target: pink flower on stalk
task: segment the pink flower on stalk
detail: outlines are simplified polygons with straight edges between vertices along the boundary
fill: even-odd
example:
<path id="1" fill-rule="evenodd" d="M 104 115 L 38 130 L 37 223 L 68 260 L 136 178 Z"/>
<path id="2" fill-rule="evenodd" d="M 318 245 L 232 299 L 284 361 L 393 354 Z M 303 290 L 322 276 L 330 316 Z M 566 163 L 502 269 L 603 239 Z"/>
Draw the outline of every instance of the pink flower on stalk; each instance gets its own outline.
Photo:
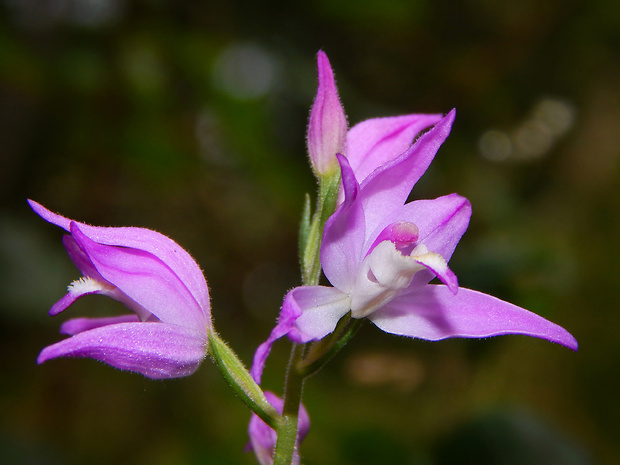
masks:
<path id="1" fill-rule="evenodd" d="M 90 357 L 120 369 L 138 372 L 151 379 L 182 377 L 193 373 L 205 357 L 208 333 L 212 328 L 208 288 L 201 270 L 188 253 L 172 240 L 161 234 L 147 229 L 131 227 L 96 227 L 73 221 L 50 211 L 30 199 L 29 204 L 37 214 L 47 221 L 64 229 L 71 234 L 63 236 L 63 243 L 69 255 L 84 276 L 69 285 L 67 294 L 50 308 L 49 315 L 55 315 L 63 311 L 82 296 L 92 294 L 106 295 L 124 304 L 135 313 L 115 317 L 101 318 L 77 318 L 66 321 L 61 327 L 61 333 L 72 336 L 43 349 L 38 358 L 38 364 L 59 357 Z"/>
<path id="2" fill-rule="evenodd" d="M 343 200 L 325 225 L 320 255 L 323 272 L 333 287 L 321 286 L 301 286 L 289 291 L 285 298 L 277 324 L 268 339 L 256 350 L 252 373 L 259 382 L 266 358 L 274 341 L 285 335 L 298 344 L 319 340 L 334 331 L 338 321 L 350 311 L 353 318 L 367 318 L 385 332 L 433 341 L 454 337 L 478 338 L 509 334 L 523 334 L 548 340 L 576 350 L 578 342 L 565 329 L 531 312 L 483 293 L 458 287 L 458 280 L 447 264 L 458 242 L 468 226 L 472 208 L 467 200 L 456 193 L 432 200 L 420 200 L 405 204 L 412 188 L 429 166 L 439 148 L 449 134 L 455 115 L 454 111 L 434 122 L 435 115 L 376 119 L 362 122 L 347 133 L 346 156 L 336 155 L 341 168 Z M 431 124 L 436 125 L 410 145 L 416 132 Z M 444 284 L 432 285 L 428 283 L 436 276 Z M 398 123 L 409 120 L 425 123 L 407 125 Z"/>
<path id="3" fill-rule="evenodd" d="M 271 465 L 275 462 L 273 458 L 276 445 L 277 437 L 277 433 L 255 414 L 252 414 L 249 425 L 248 432 L 250 438 L 250 442 L 246 447 L 246 451 L 253 450 L 260 464 L 261 465 Z M 298 450 L 298 446 L 308 433 L 310 426 L 310 419 L 306 409 L 302 404 L 299 409 L 298 423 L 297 442 L 293 458 L 292 465 L 299 465 L 300 461 Z M 282 399 L 270 391 L 265 391 L 265 395 L 267 399 L 276 409 L 281 415 L 284 403 Z"/>

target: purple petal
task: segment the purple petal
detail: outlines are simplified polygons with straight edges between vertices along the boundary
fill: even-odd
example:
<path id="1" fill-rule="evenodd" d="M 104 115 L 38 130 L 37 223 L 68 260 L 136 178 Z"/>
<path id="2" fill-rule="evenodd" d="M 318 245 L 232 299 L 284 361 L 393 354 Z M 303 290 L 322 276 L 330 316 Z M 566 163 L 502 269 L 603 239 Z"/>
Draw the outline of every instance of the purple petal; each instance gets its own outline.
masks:
<path id="1" fill-rule="evenodd" d="M 461 287 L 457 295 L 453 295 L 447 287 L 442 285 L 428 285 L 414 293 L 397 297 L 384 307 L 369 316 L 375 325 L 389 333 L 430 340 L 439 340 L 452 337 L 477 338 L 510 334 L 520 334 L 540 338 L 563 345 L 573 350 L 577 350 L 578 344 L 574 337 L 563 328 L 529 311 L 486 294 Z"/>
<path id="2" fill-rule="evenodd" d="M 422 113 L 402 116 L 370 119 L 356 125 L 347 132 L 345 153 L 360 183 L 373 171 L 380 166 L 391 161 L 408 149 L 419 132 L 437 123 L 442 119 L 442 115 L 434 114 L 426 115 Z"/>
<path id="3" fill-rule="evenodd" d="M 105 280 L 99 273 L 88 256 L 76 243 L 74 238 L 69 235 L 65 235 L 62 239 L 63 244 L 69 256 L 83 276 L 88 277 L 103 283 Z"/>
<path id="4" fill-rule="evenodd" d="M 159 318 L 162 322 L 176 324 L 199 331 L 205 334 L 210 321 L 205 318 L 203 311 L 178 276 L 162 261 L 148 252 L 138 249 L 104 245 L 94 242 L 83 233 L 77 223 L 72 222 L 70 226 L 72 235 L 77 245 L 90 259 L 100 275 L 136 304 Z M 131 309 L 135 308 L 132 302 L 124 301 Z"/>
<path id="5" fill-rule="evenodd" d="M 338 322 L 351 308 L 349 296 L 336 288 L 319 286 L 303 286 L 294 289 L 287 294 L 284 305 L 296 308 L 292 313 L 302 313 L 294 321 L 294 330 L 289 333 L 289 338 L 298 343 L 304 343 L 314 340 L 319 340 L 334 331 Z"/>
<path id="6" fill-rule="evenodd" d="M 319 51 L 317 58 L 319 84 L 316 97 L 310 115 L 307 139 L 309 154 L 313 169 L 317 174 L 322 175 L 336 170 L 337 166 L 335 155 L 344 151 L 347 129 L 347 123 L 345 114 L 339 99 L 332 69 L 326 55 L 323 51 Z"/>
<path id="7" fill-rule="evenodd" d="M 38 358 L 38 364 L 59 357 L 86 357 L 98 360 L 120 369 L 138 372 L 151 379 L 170 378 L 188 376 L 196 370 L 206 354 L 206 341 L 203 334 L 185 327 L 162 323 L 116 323 L 81 332 L 64 340 L 43 349 Z"/>
<path id="8" fill-rule="evenodd" d="M 294 289 L 285 296 L 282 308 L 278 317 L 278 321 L 266 341 L 260 345 L 255 352 L 253 363 L 250 373 L 255 381 L 260 384 L 264 367 L 272 346 L 275 341 L 288 334 L 293 328 L 296 320 L 301 314 L 301 309 L 294 305 L 289 305 L 287 300 L 289 296 L 295 289 Z"/>
<path id="9" fill-rule="evenodd" d="M 186 251 L 170 238 L 151 230 L 133 227 L 96 227 L 76 222 L 79 226 L 81 231 L 91 240 L 100 244 L 119 246 L 138 249 L 152 254 L 168 266 L 179 278 L 189 290 L 199 304 L 208 319 L 210 306 L 208 288 L 203 274 L 196 262 Z M 52 212 L 36 202 L 27 200 L 32 209 L 45 220 L 62 228 L 69 232 L 71 220 Z"/>
<path id="10" fill-rule="evenodd" d="M 75 335 L 79 333 L 100 327 L 120 323 L 131 323 L 129 322 L 137 323 L 141 321 L 135 314 L 129 314 L 115 317 L 93 318 L 79 318 L 71 319 L 63 323 L 60 328 L 60 333 L 71 336 Z"/>
<path id="11" fill-rule="evenodd" d="M 346 158 L 338 154 L 338 160 L 341 166 L 342 182 L 345 193 L 345 199 L 332 216 L 327 220 L 324 231 L 321 249 L 321 263 L 325 275 L 332 285 L 347 293 L 352 289 L 358 269 L 363 258 L 363 247 L 365 235 L 365 221 L 361 203 L 358 198 L 358 192 L 359 186 Z"/>
<path id="12" fill-rule="evenodd" d="M 339 319 L 347 313 L 350 307 L 348 297 L 337 289 L 332 287 L 316 286 L 302 286 L 293 289 L 286 294 L 277 323 L 267 340 L 258 347 L 255 353 L 252 367 L 250 372 L 255 381 L 260 384 L 263 370 L 267 358 L 275 341 L 286 335 L 296 343 L 304 343 L 321 338 L 333 331 Z M 301 325 L 297 324 L 301 321 Z"/>
<path id="13" fill-rule="evenodd" d="M 368 231 L 373 231 L 386 213 L 394 210 L 404 205 L 414 185 L 427 169 L 441 145 L 449 134 L 456 112 L 453 110 L 444 117 L 438 124 L 419 138 L 412 147 L 395 159 L 381 166 L 371 173 L 361 184 L 359 196 L 364 206 L 364 211 L 366 215 L 366 227 Z"/>

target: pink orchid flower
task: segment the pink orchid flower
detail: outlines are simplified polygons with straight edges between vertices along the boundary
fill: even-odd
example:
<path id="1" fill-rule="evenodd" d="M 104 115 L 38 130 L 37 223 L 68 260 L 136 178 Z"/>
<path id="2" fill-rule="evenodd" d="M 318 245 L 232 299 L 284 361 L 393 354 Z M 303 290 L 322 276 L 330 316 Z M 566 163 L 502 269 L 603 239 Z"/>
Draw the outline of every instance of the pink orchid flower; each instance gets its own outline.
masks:
<path id="1" fill-rule="evenodd" d="M 71 234 L 63 236 L 63 243 L 69 255 L 83 276 L 69 285 L 67 294 L 50 308 L 50 315 L 57 315 L 83 296 L 91 294 L 105 295 L 122 303 L 134 313 L 125 315 L 103 318 L 77 318 L 65 321 L 60 332 L 71 337 L 44 348 L 38 358 L 38 364 L 59 357 L 89 357 L 123 370 L 135 371 L 153 379 L 188 376 L 194 372 L 205 357 L 208 333 L 211 329 L 210 305 L 207 284 L 201 270 L 189 254 L 172 240 L 161 234 L 147 229 L 131 227 L 96 227 L 73 221 L 50 211 L 30 199 L 29 204 L 37 214 L 47 221 L 62 228 Z"/>
<path id="2" fill-rule="evenodd" d="M 415 115 L 367 120 L 347 132 L 345 155 L 335 154 L 341 169 L 343 195 L 340 204 L 325 226 L 320 255 L 323 272 L 332 286 L 301 286 L 289 291 L 284 300 L 278 322 L 268 339 L 256 351 L 252 373 L 259 382 L 272 343 L 285 335 L 298 344 L 319 340 L 334 331 L 339 320 L 351 311 L 351 318 L 367 318 L 385 332 L 433 341 L 454 337 L 477 338 L 509 334 L 521 334 L 545 339 L 577 350 L 577 341 L 565 329 L 529 311 L 486 294 L 459 287 L 456 276 L 448 266 L 448 262 L 468 225 L 471 213 L 470 203 L 463 197 L 453 194 L 431 200 L 406 201 L 413 187 L 426 170 L 449 133 L 455 116 L 454 110 L 443 118 L 436 115 Z M 429 125 L 434 126 L 412 144 L 413 136 Z M 437 277 L 443 284 L 428 284 Z M 337 92 L 333 84 L 331 93 Z"/>

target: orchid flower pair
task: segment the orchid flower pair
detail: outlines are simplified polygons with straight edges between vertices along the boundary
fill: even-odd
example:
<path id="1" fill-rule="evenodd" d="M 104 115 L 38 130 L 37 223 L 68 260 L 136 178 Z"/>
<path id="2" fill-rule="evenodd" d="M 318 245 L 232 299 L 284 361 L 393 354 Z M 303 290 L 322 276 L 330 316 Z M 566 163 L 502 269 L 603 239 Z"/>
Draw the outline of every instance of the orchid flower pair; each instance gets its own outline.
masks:
<path id="1" fill-rule="evenodd" d="M 433 341 L 453 337 L 477 338 L 508 334 L 521 334 L 545 339 L 577 350 L 577 340 L 561 327 L 529 311 L 480 292 L 460 287 L 448 263 L 470 220 L 471 207 L 467 199 L 456 194 L 406 203 L 412 188 L 423 175 L 451 130 L 455 115 L 416 114 L 367 120 L 348 130 L 346 116 L 339 99 L 332 69 L 325 53 L 318 52 L 319 84 L 308 127 L 308 148 L 311 164 L 321 189 L 315 218 L 302 224 L 302 285 L 286 293 L 277 324 L 266 341 L 257 349 L 250 375 L 236 356 L 215 334 L 210 311 L 209 293 L 203 273 L 191 256 L 170 238 L 143 228 L 112 228 L 89 226 L 54 213 L 33 201 L 28 202 L 38 215 L 68 232 L 62 242 L 83 277 L 70 284 L 67 294 L 51 307 L 50 315 L 59 314 L 81 297 L 90 294 L 105 295 L 123 303 L 133 314 L 104 318 L 71 318 L 60 329 L 68 338 L 42 349 L 38 363 L 58 357 L 90 357 L 121 369 L 134 371 L 152 379 L 188 376 L 195 371 L 208 352 L 215 360 L 227 381 L 254 412 L 249 427 L 250 445 L 262 465 L 271 465 L 276 455 L 278 464 L 299 463 L 298 445 L 309 429 L 309 417 L 301 402 L 301 385 L 308 372 L 301 372 L 284 390 L 298 397 L 282 399 L 258 387 L 266 361 L 274 341 L 285 336 L 297 344 L 323 340 L 335 330 L 346 315 L 356 321 L 367 318 L 385 332 Z M 332 286 L 318 285 L 320 269 Z M 308 352 L 293 347 L 294 354 L 301 360 Z M 442 284 L 429 284 L 436 277 Z M 278 455 L 276 442 L 284 452 Z"/>

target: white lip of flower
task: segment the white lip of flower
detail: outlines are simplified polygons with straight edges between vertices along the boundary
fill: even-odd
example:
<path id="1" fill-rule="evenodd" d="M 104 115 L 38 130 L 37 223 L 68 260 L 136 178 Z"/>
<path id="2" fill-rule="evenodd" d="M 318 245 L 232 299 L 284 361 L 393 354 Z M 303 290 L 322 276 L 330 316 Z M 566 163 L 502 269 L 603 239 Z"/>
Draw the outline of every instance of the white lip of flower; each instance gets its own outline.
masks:
<path id="1" fill-rule="evenodd" d="M 365 317 L 382 307 L 408 287 L 416 273 L 428 268 L 421 263 L 429 265 L 435 269 L 443 269 L 448 267 L 442 255 L 431 252 L 422 244 L 417 245 L 409 255 L 403 255 L 392 241 L 383 241 L 375 247 L 371 253 L 364 259 L 355 284 L 351 292 L 351 310 L 353 318 L 360 318 Z"/>

